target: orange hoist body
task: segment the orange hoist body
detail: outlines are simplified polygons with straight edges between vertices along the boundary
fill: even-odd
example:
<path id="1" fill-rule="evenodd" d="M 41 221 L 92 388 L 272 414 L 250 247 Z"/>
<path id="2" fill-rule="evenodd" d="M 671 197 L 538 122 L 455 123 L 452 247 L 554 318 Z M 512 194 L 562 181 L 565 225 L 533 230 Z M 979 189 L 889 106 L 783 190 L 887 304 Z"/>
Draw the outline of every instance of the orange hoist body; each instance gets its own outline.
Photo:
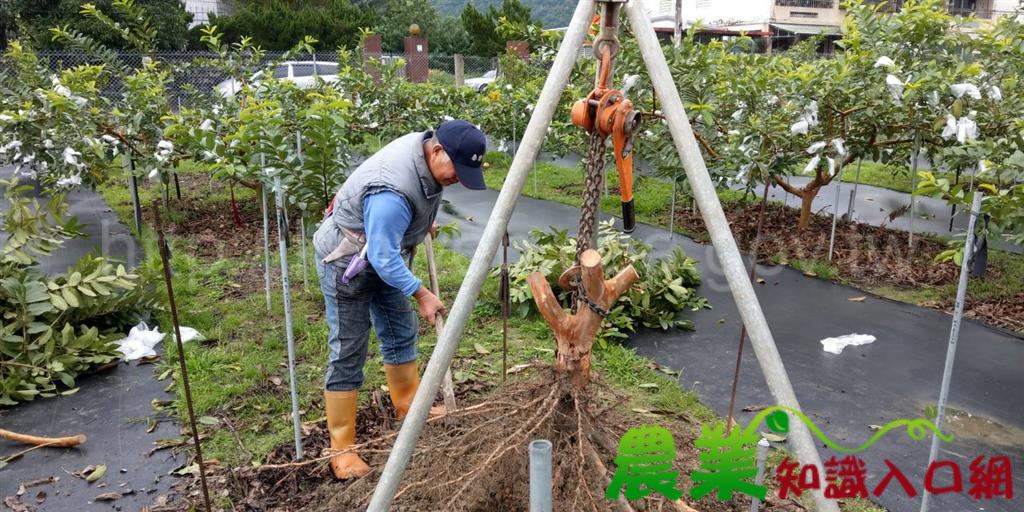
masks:
<path id="1" fill-rule="evenodd" d="M 599 46 L 595 44 L 595 49 L 602 52 L 600 73 L 596 88 L 583 99 L 576 102 L 571 111 L 571 122 L 592 134 L 596 132 L 601 138 L 612 137 L 613 146 L 618 174 L 623 217 L 623 230 L 628 233 L 635 229 L 635 211 L 633 197 L 633 166 L 632 139 L 640 125 L 640 117 L 630 100 L 626 99 L 621 91 L 609 87 L 609 77 L 612 64 L 612 51 L 609 44 Z"/>

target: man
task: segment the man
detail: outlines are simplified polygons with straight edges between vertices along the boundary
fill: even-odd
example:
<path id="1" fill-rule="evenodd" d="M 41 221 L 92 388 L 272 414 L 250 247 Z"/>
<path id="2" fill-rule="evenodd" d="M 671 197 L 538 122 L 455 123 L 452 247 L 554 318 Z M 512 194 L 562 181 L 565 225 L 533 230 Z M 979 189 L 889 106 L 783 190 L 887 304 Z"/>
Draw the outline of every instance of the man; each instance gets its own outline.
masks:
<path id="1" fill-rule="evenodd" d="M 446 312 L 443 304 L 410 270 L 414 249 L 434 227 L 443 187 L 460 182 L 469 189 L 485 189 L 481 165 L 487 144 L 482 131 L 464 120 L 445 121 L 435 132 L 415 132 L 396 139 L 360 165 L 339 190 L 314 236 L 319 278 L 326 305 L 330 353 L 324 394 L 331 449 L 344 449 L 355 443 L 357 395 L 362 384 L 371 322 L 380 341 L 388 388 L 399 420 L 405 417 L 419 384 L 416 346 L 418 323 L 408 297 L 417 299 L 419 315 L 433 326 L 436 314 Z M 369 467 L 354 451 L 333 456 L 329 462 L 336 478 L 345 479 L 367 475 Z M 344 284 L 343 278 L 351 260 L 364 254 L 370 264 Z"/>

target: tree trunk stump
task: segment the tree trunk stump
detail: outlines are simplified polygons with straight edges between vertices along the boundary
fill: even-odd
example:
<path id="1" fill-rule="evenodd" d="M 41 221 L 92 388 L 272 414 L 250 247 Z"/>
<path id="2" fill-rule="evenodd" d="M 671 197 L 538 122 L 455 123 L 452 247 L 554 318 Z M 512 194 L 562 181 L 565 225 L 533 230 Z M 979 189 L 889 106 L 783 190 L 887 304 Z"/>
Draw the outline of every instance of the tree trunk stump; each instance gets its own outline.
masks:
<path id="1" fill-rule="evenodd" d="M 556 338 L 556 369 L 567 374 L 571 383 L 578 387 L 585 387 L 589 382 L 592 346 L 596 335 L 602 327 L 603 318 L 589 307 L 581 298 L 577 299 L 576 314 L 570 314 L 563 310 L 544 275 L 535 271 L 527 279 L 537 306 L 546 322 L 551 326 Z M 588 249 L 580 257 L 580 279 L 587 297 L 602 310 L 609 310 L 612 304 L 640 278 L 631 264 L 612 279 L 604 280 L 600 255 L 594 249 Z"/>

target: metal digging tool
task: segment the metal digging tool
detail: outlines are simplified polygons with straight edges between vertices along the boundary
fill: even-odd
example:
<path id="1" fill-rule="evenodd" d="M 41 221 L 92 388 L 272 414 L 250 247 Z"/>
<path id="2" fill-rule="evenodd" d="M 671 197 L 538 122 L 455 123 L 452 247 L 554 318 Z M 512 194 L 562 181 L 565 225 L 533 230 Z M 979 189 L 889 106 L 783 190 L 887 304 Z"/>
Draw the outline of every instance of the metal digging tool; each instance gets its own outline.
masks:
<path id="1" fill-rule="evenodd" d="M 450 365 L 446 370 L 443 382 L 442 391 L 446 412 L 445 422 L 448 424 L 453 424 L 453 417 L 449 414 L 457 410 L 454 392 L 454 387 Z M 431 234 L 427 233 L 424 243 L 429 275 L 431 290 L 434 295 L 440 297 L 436 266 L 433 249 L 433 238 Z M 444 329 L 444 320 L 442 315 L 438 313 L 435 320 L 435 328 L 439 339 Z"/>
<path id="2" fill-rule="evenodd" d="M 176 303 L 173 291 L 170 261 L 170 252 L 163 233 L 158 200 L 154 200 L 152 205 L 158 239 L 158 246 L 162 262 L 164 278 L 167 290 L 168 298 L 173 325 L 177 351 L 183 386 L 199 471 L 201 485 L 206 511 L 212 511 L 207 485 L 204 463 L 194 410 L 180 328 L 180 324 L 177 312 Z"/>

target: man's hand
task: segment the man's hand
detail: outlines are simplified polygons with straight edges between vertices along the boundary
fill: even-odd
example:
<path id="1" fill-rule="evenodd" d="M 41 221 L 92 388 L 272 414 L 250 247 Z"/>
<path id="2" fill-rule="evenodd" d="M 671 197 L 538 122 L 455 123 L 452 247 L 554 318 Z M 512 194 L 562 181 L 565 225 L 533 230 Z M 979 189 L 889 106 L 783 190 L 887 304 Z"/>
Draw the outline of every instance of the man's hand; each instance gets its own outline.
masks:
<path id="1" fill-rule="evenodd" d="M 421 287 L 414 295 L 419 304 L 418 311 L 419 315 L 428 322 L 431 326 L 435 325 L 436 314 L 439 313 L 443 316 L 447 314 L 447 310 L 444 305 L 438 297 L 424 287 Z"/>
<path id="2" fill-rule="evenodd" d="M 434 221 L 431 227 L 429 232 L 431 236 L 432 239 L 436 239 L 439 228 L 439 224 L 435 221 Z"/>

